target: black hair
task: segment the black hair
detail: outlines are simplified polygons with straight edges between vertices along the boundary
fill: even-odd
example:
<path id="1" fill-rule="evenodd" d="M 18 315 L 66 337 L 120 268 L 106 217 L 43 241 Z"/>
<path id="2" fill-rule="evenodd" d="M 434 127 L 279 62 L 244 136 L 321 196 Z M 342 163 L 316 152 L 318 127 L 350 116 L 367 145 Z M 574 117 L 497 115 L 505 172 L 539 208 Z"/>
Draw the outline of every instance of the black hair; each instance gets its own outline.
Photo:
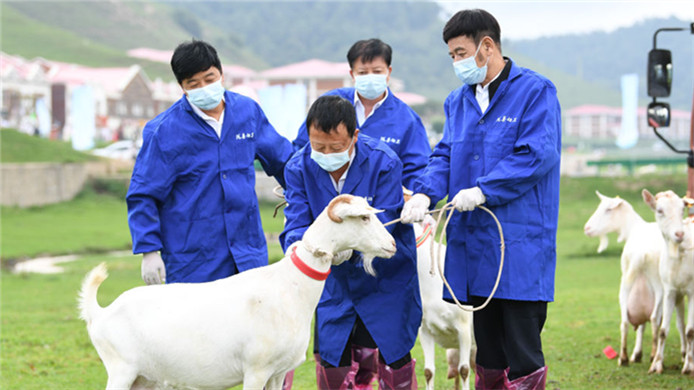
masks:
<path id="1" fill-rule="evenodd" d="M 337 127 L 341 123 L 345 125 L 348 134 L 350 138 L 354 135 L 356 127 L 356 116 L 353 104 L 348 100 L 336 95 L 326 95 L 318 98 L 311 106 L 308 112 L 306 120 L 306 127 L 308 132 L 312 126 L 328 134 L 333 131 L 337 131 Z"/>
<path id="2" fill-rule="evenodd" d="M 355 63 L 360 57 L 362 62 L 367 63 L 378 57 L 382 58 L 389 67 L 391 64 L 392 54 L 392 50 L 391 46 L 376 38 L 365 40 L 361 40 L 352 45 L 347 54 L 347 59 L 351 69 Z"/>
<path id="3" fill-rule="evenodd" d="M 446 24 L 443 30 L 443 39 L 446 44 L 451 39 L 461 36 L 465 36 L 474 40 L 475 44 L 479 44 L 483 37 L 488 36 L 493 40 L 500 49 L 501 47 L 501 38 L 500 27 L 496 19 L 487 11 L 480 9 L 461 10 L 453 15 Z"/>
<path id="4" fill-rule="evenodd" d="M 222 74 L 222 66 L 216 50 L 209 43 L 199 40 L 194 40 L 182 43 L 177 46 L 174 52 L 170 62 L 172 70 L 179 84 L 181 84 L 186 79 L 191 77 L 197 73 L 207 70 L 214 65 Z"/>

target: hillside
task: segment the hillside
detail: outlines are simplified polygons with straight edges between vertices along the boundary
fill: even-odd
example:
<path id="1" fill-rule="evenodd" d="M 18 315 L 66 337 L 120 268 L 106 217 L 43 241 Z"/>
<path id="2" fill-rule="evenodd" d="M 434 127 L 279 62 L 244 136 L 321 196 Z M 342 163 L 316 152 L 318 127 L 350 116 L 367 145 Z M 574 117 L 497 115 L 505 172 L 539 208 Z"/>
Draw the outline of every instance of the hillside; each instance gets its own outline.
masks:
<path id="1" fill-rule="evenodd" d="M 94 161 L 98 160 L 98 158 L 89 154 L 77 151 L 73 149 L 70 143 L 59 141 L 55 141 L 44 138 L 30 136 L 11 129 L 2 129 L 0 132 L 0 162 L 5 163 L 48 162 L 56 162 L 60 163 Z"/>
<path id="2" fill-rule="evenodd" d="M 126 51 L 133 48 L 144 47 L 171 50 L 180 42 L 196 37 L 214 42 L 223 60 L 253 67 L 267 66 L 262 60 L 247 49 L 233 35 L 225 34 L 213 26 L 203 28 L 203 22 L 179 9 L 172 8 L 165 4 L 149 2 L 92 1 L 88 2 L 58 1 L 32 1 L 24 2 L 1 2 L 1 13 L 0 34 L 2 38 L 2 50 L 10 54 L 20 55 L 27 58 L 42 57 L 52 60 L 71 62 L 100 67 L 117 66 L 128 66 L 136 63 L 142 65 L 150 77 L 173 78 L 169 65 L 128 57 Z"/>
<path id="3" fill-rule="evenodd" d="M 344 62 L 348 48 L 359 39 L 378 37 L 393 46 L 393 76 L 404 81 L 407 90 L 424 95 L 440 106 L 449 92 L 460 85 L 454 74 L 441 33 L 446 17 L 436 3 L 423 1 L 391 1 L 365 2 L 271 1 L 196 1 L 172 2 L 163 0 L 133 1 L 58 2 L 48 1 L 2 2 L 2 51 L 31 58 L 36 56 L 94 66 L 126 66 L 139 62 L 150 77 L 172 78 L 167 65 L 126 57 L 126 50 L 139 47 L 171 50 L 181 41 L 195 37 L 207 40 L 217 47 L 223 62 L 244 65 L 258 70 L 313 58 Z M 503 52 L 518 64 L 535 70 L 551 79 L 556 84 L 563 109 L 585 104 L 622 105 L 619 81 L 622 74 L 635 72 L 641 75 L 641 102 L 647 103 L 645 74 L 646 60 L 653 31 L 660 26 L 686 24 L 676 19 L 655 19 L 613 32 L 563 36 L 522 41 L 502 41 Z M 673 49 L 675 62 L 675 86 L 670 102 L 675 108 L 690 109 L 691 89 L 678 87 L 692 85 L 691 38 L 686 33 L 678 36 L 663 34 L 660 43 Z"/>
<path id="4" fill-rule="evenodd" d="M 578 35 L 570 35 L 532 40 L 512 41 L 505 46 L 510 49 L 529 56 L 545 66 L 590 83 L 601 84 L 615 91 L 620 91 L 620 76 L 629 73 L 637 73 L 640 78 L 640 97 L 647 99 L 646 89 L 647 85 L 646 73 L 648 53 L 653 47 L 653 33 L 660 27 L 680 27 L 688 29 L 682 32 L 663 32 L 658 35 L 658 48 L 665 48 L 672 51 L 674 72 L 672 94 L 667 100 L 674 106 L 686 110 L 691 109 L 694 64 L 693 63 L 693 39 L 689 31 L 689 22 L 673 18 L 648 20 L 626 28 L 622 28 L 610 33 L 600 32 Z"/>

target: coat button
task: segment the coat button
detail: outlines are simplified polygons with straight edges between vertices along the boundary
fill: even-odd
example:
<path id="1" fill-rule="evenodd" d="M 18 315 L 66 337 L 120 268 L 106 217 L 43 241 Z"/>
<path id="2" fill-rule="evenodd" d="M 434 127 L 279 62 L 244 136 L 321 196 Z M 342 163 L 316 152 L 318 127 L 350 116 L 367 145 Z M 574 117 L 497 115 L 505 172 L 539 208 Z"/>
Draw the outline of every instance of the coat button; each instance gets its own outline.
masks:
<path id="1" fill-rule="evenodd" d="M 475 154 L 473 157 L 474 160 L 479 160 L 480 156 L 479 158 L 479 155 Z"/>
<path id="2" fill-rule="evenodd" d="M 477 123 L 482 124 L 484 123 L 484 119 L 479 119 L 481 120 Z"/>
<path id="3" fill-rule="evenodd" d="M 224 173 L 222 177 L 224 177 L 222 178 L 226 180 L 227 179 L 227 175 L 225 174 Z"/>

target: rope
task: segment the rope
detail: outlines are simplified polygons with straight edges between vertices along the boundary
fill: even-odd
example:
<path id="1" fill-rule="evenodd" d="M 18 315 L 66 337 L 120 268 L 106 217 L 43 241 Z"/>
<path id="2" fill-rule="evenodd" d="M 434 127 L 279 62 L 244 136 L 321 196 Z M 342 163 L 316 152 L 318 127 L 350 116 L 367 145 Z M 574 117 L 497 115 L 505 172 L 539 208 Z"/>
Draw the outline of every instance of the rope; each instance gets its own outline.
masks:
<path id="1" fill-rule="evenodd" d="M 436 265 L 438 268 L 440 277 L 455 303 L 459 308 L 465 311 L 472 312 L 481 310 L 487 306 L 493 297 L 499 285 L 503 269 L 505 256 L 505 242 L 502 227 L 498 219 L 493 212 L 484 206 L 480 205 L 476 207 L 488 213 L 494 220 L 497 226 L 500 238 L 500 262 L 496 280 L 491 292 L 483 304 L 477 307 L 470 308 L 460 303 L 444 275 L 441 258 L 441 250 L 434 254 L 434 243 L 436 243 L 435 235 L 443 215 L 448 211 L 442 231 L 439 237 L 439 249 L 443 244 L 443 240 L 446 230 L 455 208 L 451 201 L 439 209 L 427 211 L 426 214 L 430 214 L 439 213 L 435 224 L 432 228 L 433 239 L 430 248 L 431 263 L 430 274 L 434 274 Z M 273 193 L 280 198 L 284 198 L 284 194 L 280 193 L 281 186 L 278 186 L 273 189 Z M 279 209 L 288 203 L 285 201 L 276 206 L 273 218 L 275 217 Z M 403 218 L 398 218 L 383 224 L 386 226 L 400 222 Z M 419 242 L 417 246 L 422 245 Z"/>
<path id="2" fill-rule="evenodd" d="M 441 258 L 441 251 L 439 250 L 434 253 L 434 243 L 436 243 L 435 234 L 443 216 L 447 210 L 448 211 L 442 231 L 439 237 L 439 249 L 443 242 L 446 230 L 454 210 L 455 210 L 451 201 L 439 209 L 429 211 L 425 214 L 432 214 L 440 211 L 433 229 L 434 233 L 434 238 L 430 249 L 431 265 L 430 272 L 433 276 L 435 264 L 438 268 L 439 274 L 446 288 L 457 306 L 464 311 L 473 312 L 481 310 L 487 306 L 493 297 L 499 285 L 503 269 L 505 256 L 505 244 L 502 226 L 493 212 L 484 206 L 480 205 L 476 207 L 488 213 L 494 220 L 498 228 L 500 239 L 500 262 L 496 280 L 491 292 L 483 304 L 477 307 L 470 308 L 460 303 L 444 275 Z M 384 224 L 385 226 L 396 223 L 401 221 L 401 217 Z"/>

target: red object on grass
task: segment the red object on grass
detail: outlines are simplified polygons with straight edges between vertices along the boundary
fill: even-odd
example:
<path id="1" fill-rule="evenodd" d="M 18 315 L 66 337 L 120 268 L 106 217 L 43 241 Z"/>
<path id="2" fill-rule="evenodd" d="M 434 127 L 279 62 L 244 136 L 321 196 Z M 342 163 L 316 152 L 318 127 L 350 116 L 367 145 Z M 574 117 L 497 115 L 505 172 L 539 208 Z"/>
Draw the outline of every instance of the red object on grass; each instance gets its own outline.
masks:
<path id="1" fill-rule="evenodd" d="M 618 356 L 617 355 L 616 351 L 609 345 L 603 349 L 603 352 L 608 359 L 613 359 Z"/>

